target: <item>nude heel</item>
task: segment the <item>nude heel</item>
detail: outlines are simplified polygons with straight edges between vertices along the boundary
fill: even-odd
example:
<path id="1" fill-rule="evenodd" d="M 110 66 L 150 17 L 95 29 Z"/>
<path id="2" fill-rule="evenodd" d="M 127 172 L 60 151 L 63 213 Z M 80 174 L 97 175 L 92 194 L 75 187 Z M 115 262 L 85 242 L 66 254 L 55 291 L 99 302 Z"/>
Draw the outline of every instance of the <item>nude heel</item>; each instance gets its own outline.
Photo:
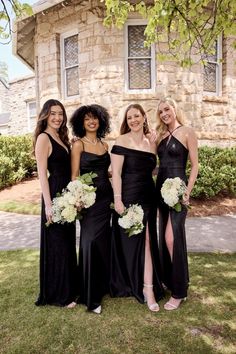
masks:
<path id="1" fill-rule="evenodd" d="M 147 305 L 150 311 L 154 312 L 158 312 L 160 310 L 159 306 L 156 302 L 151 304 L 149 304 L 147 298 L 147 294 L 145 294 L 145 290 L 143 290 L 144 300 L 145 303 L 147 303 Z M 153 285 L 145 284 L 144 285 L 144 289 L 145 287 L 148 288 L 153 288 Z"/>

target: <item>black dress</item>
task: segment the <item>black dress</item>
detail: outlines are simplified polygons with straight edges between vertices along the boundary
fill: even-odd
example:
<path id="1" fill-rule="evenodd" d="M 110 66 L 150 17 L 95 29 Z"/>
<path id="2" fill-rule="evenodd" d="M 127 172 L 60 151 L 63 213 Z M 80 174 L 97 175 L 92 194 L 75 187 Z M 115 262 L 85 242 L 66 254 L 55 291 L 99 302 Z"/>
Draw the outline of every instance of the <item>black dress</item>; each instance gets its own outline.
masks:
<path id="1" fill-rule="evenodd" d="M 159 242 L 162 273 L 162 281 L 171 291 L 173 297 L 179 299 L 187 296 L 187 292 L 189 280 L 187 253 L 185 230 L 185 221 L 187 213 L 187 208 L 182 205 L 182 210 L 178 212 L 166 205 L 163 200 L 160 191 L 164 181 L 169 178 L 179 177 L 187 183 L 187 178 L 185 173 L 188 156 L 188 150 L 181 142 L 172 135 L 162 140 L 159 145 L 157 151 L 160 163 L 157 179 L 156 187 L 157 191 L 157 199 L 159 206 Z M 173 259 L 172 263 L 165 241 L 165 232 L 169 214 L 170 214 L 174 238 L 173 251 Z"/>
<path id="2" fill-rule="evenodd" d="M 81 227 L 79 254 L 79 302 L 85 304 L 89 310 L 93 310 L 101 304 L 102 298 L 105 294 L 109 293 L 110 264 L 111 216 L 111 210 L 110 205 L 113 199 L 112 189 L 108 174 L 108 168 L 110 164 L 110 156 L 108 152 L 99 155 L 83 151 L 81 155 L 80 166 L 80 174 L 92 172 L 96 173 L 97 177 L 93 179 L 96 189 L 96 201 L 91 207 L 86 210 L 80 223 Z"/>
<path id="3" fill-rule="evenodd" d="M 36 305 L 48 305 L 64 306 L 76 300 L 77 262 L 76 249 L 75 223 L 70 223 L 60 224 L 54 223 L 47 227 L 45 225 L 46 221 L 44 201 L 42 197 L 41 228 L 40 257 L 40 293 Z M 70 181 L 70 175 L 71 171 L 70 164 L 70 155 L 65 148 L 56 142 L 50 135 L 46 133 L 48 136 L 52 145 L 52 152 L 48 159 L 48 170 L 50 174 L 48 179 L 51 198 L 55 197 L 57 193 L 61 193 Z"/>
<path id="4" fill-rule="evenodd" d="M 139 302 L 143 303 L 144 299 L 143 294 L 144 272 L 145 250 L 145 242 L 146 226 L 148 223 L 153 269 L 153 289 L 157 301 L 163 297 L 163 290 L 159 278 L 159 274 L 160 270 L 156 226 L 157 223 L 156 214 L 155 185 L 152 177 L 152 172 L 156 165 L 156 156 L 152 153 L 123 147 L 114 145 L 111 152 L 115 154 L 124 156 L 124 161 L 122 171 L 122 201 L 127 208 L 132 204 L 138 204 L 142 206 L 144 213 L 144 230 L 139 234 L 128 237 L 123 228 L 118 225 L 119 214 L 114 213 L 113 222 L 112 238 L 111 261 L 111 281 L 110 286 L 111 296 L 118 297 L 134 296 Z"/>

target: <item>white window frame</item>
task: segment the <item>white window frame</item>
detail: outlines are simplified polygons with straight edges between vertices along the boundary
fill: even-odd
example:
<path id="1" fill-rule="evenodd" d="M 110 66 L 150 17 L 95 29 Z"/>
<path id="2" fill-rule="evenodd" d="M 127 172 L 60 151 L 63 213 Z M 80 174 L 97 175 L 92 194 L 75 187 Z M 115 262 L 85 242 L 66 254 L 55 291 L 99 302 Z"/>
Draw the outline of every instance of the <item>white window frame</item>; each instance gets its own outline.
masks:
<path id="1" fill-rule="evenodd" d="M 26 102 L 27 108 L 27 117 L 28 125 L 27 123 L 28 128 L 28 132 L 32 132 L 35 128 L 36 127 L 32 127 L 32 120 L 34 117 L 36 121 L 37 118 L 37 112 L 36 112 L 35 116 L 31 115 L 30 106 L 31 103 L 35 103 L 35 107 L 37 111 L 37 108 L 36 100 L 31 100 Z"/>
<path id="2" fill-rule="evenodd" d="M 210 61 L 207 60 L 208 63 L 211 63 L 216 64 L 216 91 L 214 92 L 204 90 L 204 94 L 206 95 L 213 96 L 221 96 L 222 94 L 222 37 L 220 34 L 217 39 L 217 56 L 216 61 Z M 203 70 L 203 75 L 205 75 L 204 71 L 204 67 Z"/>
<path id="3" fill-rule="evenodd" d="M 147 25 L 147 22 L 142 20 L 128 20 L 125 25 L 125 29 L 124 33 L 125 37 L 124 43 L 125 41 L 125 92 L 130 93 L 138 94 L 145 93 L 153 93 L 155 92 L 156 82 L 156 72 L 155 51 L 155 47 L 153 43 L 151 46 L 151 57 L 150 55 L 151 61 L 151 88 L 149 89 L 141 89 L 143 88 L 137 89 L 129 89 L 129 81 L 128 62 L 128 58 L 129 60 L 128 53 L 128 44 L 129 46 L 128 39 L 128 26 L 132 26 Z"/>
<path id="4" fill-rule="evenodd" d="M 75 35 L 78 35 L 78 30 L 71 30 L 73 31 L 66 32 L 60 35 L 60 44 L 61 70 L 61 78 L 62 78 L 61 82 L 63 97 L 66 99 L 72 99 L 80 96 L 79 95 L 79 94 L 71 96 L 67 96 L 67 90 L 66 73 L 66 69 L 69 69 L 65 67 L 65 58 L 64 41 L 66 38 L 71 37 Z M 77 65 L 79 69 L 79 50 L 78 52 L 78 63 Z"/>

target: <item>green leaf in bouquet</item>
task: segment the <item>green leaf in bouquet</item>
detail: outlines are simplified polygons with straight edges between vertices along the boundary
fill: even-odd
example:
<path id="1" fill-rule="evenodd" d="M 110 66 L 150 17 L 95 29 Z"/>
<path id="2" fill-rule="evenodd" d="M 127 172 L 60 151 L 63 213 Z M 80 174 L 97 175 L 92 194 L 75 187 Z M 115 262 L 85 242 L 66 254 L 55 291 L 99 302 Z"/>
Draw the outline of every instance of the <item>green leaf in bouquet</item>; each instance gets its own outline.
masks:
<path id="1" fill-rule="evenodd" d="M 85 184 L 89 185 L 93 184 L 93 178 L 97 177 L 97 174 L 92 172 L 88 173 L 86 173 L 78 177 L 78 179 L 85 183 Z"/>
<path id="2" fill-rule="evenodd" d="M 177 203 L 174 207 L 174 209 L 178 212 L 180 212 L 182 208 L 180 203 Z"/>

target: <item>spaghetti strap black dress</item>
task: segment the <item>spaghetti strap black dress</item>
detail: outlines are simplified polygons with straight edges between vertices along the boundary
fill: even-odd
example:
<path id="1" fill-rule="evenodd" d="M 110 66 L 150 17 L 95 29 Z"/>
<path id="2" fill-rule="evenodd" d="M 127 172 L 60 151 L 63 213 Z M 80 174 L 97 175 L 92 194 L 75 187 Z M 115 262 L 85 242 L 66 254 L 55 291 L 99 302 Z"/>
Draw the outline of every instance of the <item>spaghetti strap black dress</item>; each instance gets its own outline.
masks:
<path id="1" fill-rule="evenodd" d="M 79 252 L 79 302 L 86 305 L 88 310 L 93 310 L 100 306 L 103 296 L 109 293 L 110 265 L 111 220 L 111 210 L 110 206 L 113 200 L 113 194 L 111 185 L 108 174 L 108 170 L 110 163 L 110 156 L 108 152 L 99 155 L 82 150 L 80 164 L 80 174 L 92 172 L 96 173 L 97 177 L 93 179 L 96 189 L 96 202 L 89 208 L 88 208 L 80 221 L 81 228 Z"/>
<path id="2" fill-rule="evenodd" d="M 113 221 L 111 256 L 111 279 L 110 286 L 111 296 L 116 297 L 125 297 L 134 296 L 139 302 L 144 303 L 143 291 L 144 275 L 145 247 L 145 237 L 147 223 L 149 228 L 150 244 L 153 268 L 153 288 L 156 300 L 160 300 L 163 296 L 163 291 L 159 276 L 160 269 L 157 236 L 157 230 L 155 188 L 152 173 L 156 165 L 156 158 L 155 154 L 143 151 L 127 148 L 116 145 L 112 149 L 111 153 L 125 156 L 122 171 L 122 201 L 127 208 L 132 204 L 138 204 L 142 206 L 144 213 L 144 230 L 139 234 L 128 237 L 124 229 L 119 226 L 118 221 L 119 215 L 114 212 Z"/>
<path id="3" fill-rule="evenodd" d="M 164 181 L 168 178 L 180 177 L 187 185 L 186 166 L 188 155 L 188 149 L 174 136 L 170 134 L 160 142 L 157 152 L 160 161 L 156 185 L 157 197 L 159 212 L 159 242 L 162 276 L 162 280 L 163 282 L 171 292 L 172 296 L 177 299 L 186 298 L 189 280 L 187 253 L 185 227 L 185 223 L 187 212 L 186 206 L 182 205 L 182 209 L 179 213 L 165 204 L 160 191 Z M 166 227 L 169 215 L 170 215 L 173 232 L 174 241 L 173 248 L 173 258 L 172 262 L 166 245 L 165 236 Z"/>
<path id="4" fill-rule="evenodd" d="M 40 291 L 38 299 L 35 303 L 37 306 L 42 305 L 48 305 L 65 306 L 76 300 L 77 292 L 77 265 L 76 244 L 75 223 L 70 223 L 60 224 L 56 223 L 45 226 L 46 221 L 44 201 L 42 197 L 41 226 L 40 257 Z M 52 152 L 48 159 L 48 170 L 50 175 L 48 179 L 50 192 L 52 199 L 65 188 L 70 181 L 71 170 L 70 165 L 70 154 L 63 146 L 58 143 L 48 134 L 44 132 L 49 138 L 52 145 Z"/>

